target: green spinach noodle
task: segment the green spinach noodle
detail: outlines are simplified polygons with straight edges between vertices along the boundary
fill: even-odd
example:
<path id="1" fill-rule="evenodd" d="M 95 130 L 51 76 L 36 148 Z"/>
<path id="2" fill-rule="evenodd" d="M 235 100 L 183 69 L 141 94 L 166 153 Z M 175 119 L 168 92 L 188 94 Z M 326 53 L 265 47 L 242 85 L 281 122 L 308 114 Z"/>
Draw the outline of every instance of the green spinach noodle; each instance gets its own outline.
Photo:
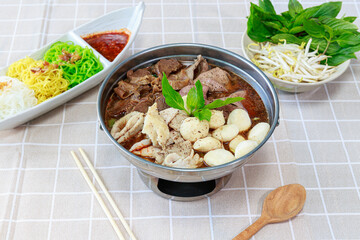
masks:
<path id="1" fill-rule="evenodd" d="M 98 57 L 96 57 L 92 50 L 86 47 L 84 48 L 78 45 L 75 45 L 73 42 L 69 41 L 67 42 L 57 42 L 52 45 L 49 50 L 44 54 L 44 60 L 52 64 L 57 64 L 59 68 L 63 70 L 63 78 L 67 79 L 70 83 L 68 88 L 70 89 L 104 69 Z"/>

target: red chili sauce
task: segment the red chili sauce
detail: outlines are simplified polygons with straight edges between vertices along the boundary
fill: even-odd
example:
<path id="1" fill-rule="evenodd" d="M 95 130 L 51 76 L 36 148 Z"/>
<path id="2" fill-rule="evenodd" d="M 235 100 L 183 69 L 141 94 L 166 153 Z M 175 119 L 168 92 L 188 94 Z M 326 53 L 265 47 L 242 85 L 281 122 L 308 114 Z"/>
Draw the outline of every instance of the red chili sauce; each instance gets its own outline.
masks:
<path id="1" fill-rule="evenodd" d="M 97 33 L 82 37 L 88 44 L 105 57 L 108 61 L 113 61 L 116 57 L 124 48 L 128 42 L 130 35 L 125 32 L 105 32 L 101 33 Z"/>

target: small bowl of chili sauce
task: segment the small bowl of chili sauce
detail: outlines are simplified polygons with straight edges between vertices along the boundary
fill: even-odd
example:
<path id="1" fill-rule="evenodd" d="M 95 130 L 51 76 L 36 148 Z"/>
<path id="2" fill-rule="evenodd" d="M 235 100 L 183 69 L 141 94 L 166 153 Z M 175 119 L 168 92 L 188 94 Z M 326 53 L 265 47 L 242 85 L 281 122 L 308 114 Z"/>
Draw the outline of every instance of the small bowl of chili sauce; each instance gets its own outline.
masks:
<path id="1" fill-rule="evenodd" d="M 99 32 L 88 34 L 81 37 L 93 48 L 108 60 L 112 62 L 125 47 L 127 44 L 131 34 L 129 30 L 125 29 L 121 29 L 119 30 Z"/>

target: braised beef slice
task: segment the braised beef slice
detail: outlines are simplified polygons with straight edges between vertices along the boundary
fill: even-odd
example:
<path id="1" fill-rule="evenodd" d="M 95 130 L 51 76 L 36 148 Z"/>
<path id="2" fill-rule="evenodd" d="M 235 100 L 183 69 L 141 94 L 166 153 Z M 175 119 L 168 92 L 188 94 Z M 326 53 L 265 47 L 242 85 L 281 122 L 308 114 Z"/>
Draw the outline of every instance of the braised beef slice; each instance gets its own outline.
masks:
<path id="1" fill-rule="evenodd" d="M 141 98 L 140 102 L 132 109 L 132 111 L 136 111 L 140 112 L 145 113 L 148 111 L 148 107 L 152 105 L 153 103 L 153 99 L 152 95 L 149 95 L 146 97 Z"/>
<path id="2" fill-rule="evenodd" d="M 155 64 L 154 69 L 155 72 L 161 79 L 163 71 L 168 77 L 170 74 L 171 73 L 176 72 L 184 66 L 177 60 L 175 59 L 161 59 L 160 61 Z"/>
<path id="3" fill-rule="evenodd" d="M 160 78 L 155 78 L 151 83 L 153 93 L 157 92 L 161 92 L 162 91 L 162 87 L 161 80 Z"/>
<path id="4" fill-rule="evenodd" d="M 223 92 L 227 92 L 227 90 L 225 86 L 219 83 L 215 80 L 208 78 L 204 78 L 206 79 L 198 80 L 202 83 L 203 87 L 204 85 L 208 86 L 211 92 L 216 92 L 214 91 Z"/>
<path id="5" fill-rule="evenodd" d="M 226 71 L 217 67 L 202 73 L 196 78 L 196 81 L 200 81 L 203 85 L 207 85 L 209 87 L 210 91 L 219 91 L 228 92 L 227 87 L 230 83 L 229 75 Z"/>
<path id="6" fill-rule="evenodd" d="M 139 94 L 137 90 L 139 86 L 134 84 L 128 83 L 124 81 L 120 81 L 119 80 L 118 85 L 114 90 L 115 93 L 122 99 L 123 99 L 127 98 L 135 93 Z"/>
<path id="7" fill-rule="evenodd" d="M 166 104 L 165 99 L 166 98 L 162 95 L 163 94 L 159 92 L 154 94 L 155 101 L 157 104 L 158 111 L 161 111 L 167 108 L 168 108 L 170 107 Z"/>
<path id="8" fill-rule="evenodd" d="M 237 97 L 241 97 L 245 98 L 247 94 L 247 91 L 245 90 L 240 90 L 238 91 L 237 91 L 233 93 L 232 93 L 227 97 L 232 97 L 230 98 Z"/>
<path id="9" fill-rule="evenodd" d="M 137 90 L 140 94 L 141 97 L 146 96 L 150 94 L 152 90 L 152 87 L 149 85 L 141 85 Z"/>
<path id="10" fill-rule="evenodd" d="M 112 104 L 109 104 L 110 107 L 107 110 L 109 116 L 114 117 L 122 116 L 134 111 L 143 112 L 141 113 L 146 113 L 148 109 L 148 107 L 152 105 L 154 101 L 154 98 L 152 94 L 148 94 L 148 96 L 140 98 L 135 98 L 137 97 L 132 96 L 129 98 L 123 100 L 117 101 Z"/>
<path id="11" fill-rule="evenodd" d="M 184 87 L 179 91 L 179 92 L 181 96 L 183 96 L 187 95 L 191 88 L 195 87 L 195 85 L 188 85 Z"/>
<path id="12" fill-rule="evenodd" d="M 118 116 L 122 116 L 132 111 L 132 110 L 139 102 L 139 101 L 135 99 L 128 98 L 126 99 L 117 101 L 111 104 L 108 105 L 110 105 L 107 109 L 107 111 L 110 117 L 114 117 L 117 118 Z"/>
<path id="13" fill-rule="evenodd" d="M 189 83 L 192 83 L 192 81 L 190 82 L 190 80 L 186 73 L 184 69 L 181 69 L 178 73 L 169 75 L 168 78 L 169 83 L 175 90 L 179 90 L 184 87 L 188 85 Z"/>
<path id="14" fill-rule="evenodd" d="M 181 96 L 183 96 L 187 95 L 191 88 L 195 87 L 195 85 L 188 85 L 184 87 L 183 87 L 179 92 Z M 207 99 L 207 93 L 209 89 L 210 88 L 206 85 L 204 85 L 202 89 L 203 93 L 204 99 Z"/>
<path id="15" fill-rule="evenodd" d="M 224 100 L 227 98 L 241 97 L 245 98 L 242 101 L 233 103 L 223 107 L 217 109 L 222 110 L 223 110 L 225 115 L 225 110 L 227 115 L 233 110 L 236 109 L 243 109 L 247 111 L 250 117 L 251 118 L 252 118 L 258 115 L 257 113 L 262 111 L 263 106 L 259 106 L 255 104 L 254 99 L 260 97 L 253 92 L 251 91 L 241 90 L 233 93 L 228 96 L 229 97 L 220 98 L 218 99 Z"/>
<path id="16" fill-rule="evenodd" d="M 238 107 L 232 104 L 231 104 L 218 108 L 214 109 L 216 110 L 223 111 L 223 114 L 226 121 L 227 121 L 229 115 L 233 110 L 238 109 Z"/>
<path id="17" fill-rule="evenodd" d="M 155 78 L 151 73 L 148 68 L 143 68 L 145 69 L 139 69 L 134 72 L 133 70 L 128 71 L 127 73 L 127 77 L 130 81 L 130 83 L 134 84 L 143 85 L 150 84 L 154 79 Z"/>
<path id="18" fill-rule="evenodd" d="M 194 63 L 185 69 L 187 76 L 191 79 L 189 80 L 194 80 L 197 76 L 203 72 L 208 71 L 210 67 L 209 66 L 206 60 L 200 55 L 198 55 L 197 58 Z"/>
<path id="19" fill-rule="evenodd" d="M 194 76 L 195 78 L 200 74 L 209 70 L 210 68 L 210 67 L 206 60 L 200 56 L 201 58 L 201 59 L 198 66 L 197 67 L 194 72 Z"/>
<path id="20" fill-rule="evenodd" d="M 217 110 L 223 111 L 224 116 L 226 120 L 231 112 L 236 109 L 241 109 L 248 110 L 243 106 L 243 102 L 245 99 L 247 91 L 243 90 L 241 90 L 233 93 L 226 97 L 221 98 L 217 98 L 221 100 L 225 100 L 228 98 L 241 97 L 245 98 L 244 100 L 227 105 L 224 106 L 216 109 Z M 206 102 L 204 103 L 208 104 L 212 102 L 217 99 L 209 99 L 204 101 Z M 249 114 L 250 116 L 250 113 Z"/>
<path id="21" fill-rule="evenodd" d="M 246 91 L 244 90 L 239 90 L 241 91 L 237 91 L 229 95 L 228 98 L 240 97 L 245 98 L 244 100 L 237 102 L 236 102 L 231 105 L 235 105 L 238 108 L 243 109 L 247 110 L 246 109 L 243 105 L 244 104 L 242 104 L 245 99 L 246 95 Z"/>

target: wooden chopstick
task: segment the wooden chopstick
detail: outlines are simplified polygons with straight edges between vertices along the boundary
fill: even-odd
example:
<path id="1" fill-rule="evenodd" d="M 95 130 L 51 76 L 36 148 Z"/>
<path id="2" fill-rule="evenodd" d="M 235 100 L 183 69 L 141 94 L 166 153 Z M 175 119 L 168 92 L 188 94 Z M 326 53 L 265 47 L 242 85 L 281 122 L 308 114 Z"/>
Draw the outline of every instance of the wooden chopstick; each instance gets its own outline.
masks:
<path id="1" fill-rule="evenodd" d="M 93 174 L 95 178 L 101 189 L 104 193 L 114 210 L 124 227 L 131 238 L 132 240 L 136 240 L 136 238 L 130 228 L 113 199 L 109 193 L 103 182 L 97 173 L 93 165 L 81 147 L 79 150 L 86 163 Z"/>
<path id="2" fill-rule="evenodd" d="M 90 179 L 84 168 L 79 159 L 74 151 L 71 151 L 71 153 L 74 159 L 76 164 L 87 183 L 94 194 L 101 207 L 109 220 L 111 224 L 119 239 L 124 240 L 126 240 L 125 239 L 115 221 L 109 210 L 106 206 L 105 202 L 104 201 L 101 197 L 94 185 Z"/>

